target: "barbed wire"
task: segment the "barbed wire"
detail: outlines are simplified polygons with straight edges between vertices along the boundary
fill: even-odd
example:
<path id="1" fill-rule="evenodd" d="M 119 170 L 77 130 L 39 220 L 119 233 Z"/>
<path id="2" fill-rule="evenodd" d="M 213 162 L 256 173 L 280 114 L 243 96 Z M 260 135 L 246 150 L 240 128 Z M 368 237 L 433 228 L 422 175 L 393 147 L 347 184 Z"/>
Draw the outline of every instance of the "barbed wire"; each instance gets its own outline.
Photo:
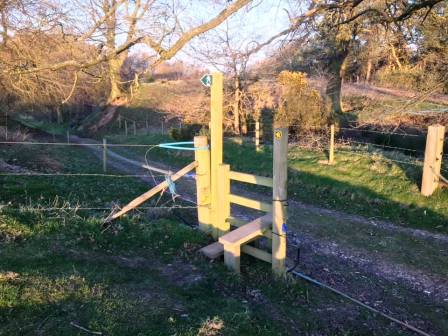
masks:
<path id="1" fill-rule="evenodd" d="M 33 176 L 42 177 L 53 177 L 55 176 L 70 177 L 115 177 L 119 178 L 138 177 L 150 177 L 150 175 L 146 174 L 111 174 L 91 173 L 0 173 L 0 176 L 24 176 L 35 177 Z M 157 174 L 156 176 L 161 177 L 165 177 L 165 174 Z"/>
<path id="2" fill-rule="evenodd" d="M 376 144 L 368 142 L 363 142 L 350 140 L 343 144 L 352 144 L 352 143 L 360 145 L 365 145 L 377 147 L 382 148 L 387 148 L 401 150 L 405 151 L 409 151 L 423 153 L 425 152 L 423 150 L 419 150 L 407 148 L 399 147 L 395 146 L 385 145 Z"/>
<path id="3" fill-rule="evenodd" d="M 101 211 L 110 211 L 112 207 L 53 207 L 30 207 L 26 206 L 18 207 L 11 207 L 7 205 L 0 205 L 0 212 L 4 210 L 4 209 L 18 211 L 54 211 L 59 210 L 88 211 L 92 211 L 96 210 Z M 134 210 L 140 210 L 163 209 L 197 209 L 199 206 L 155 206 L 151 207 L 139 207 Z"/>
<path id="4" fill-rule="evenodd" d="M 80 146 L 78 147 L 86 146 L 95 146 L 101 147 L 105 146 L 101 143 L 84 143 L 62 142 L 30 142 L 22 141 L 24 142 L 14 141 L 0 141 L 0 144 L 6 144 L 29 145 L 44 145 L 67 146 Z M 105 145 L 108 147 L 156 147 L 160 144 L 121 144 L 109 143 Z"/>
<path id="5" fill-rule="evenodd" d="M 379 134 L 392 135 L 396 135 L 410 137 L 426 137 L 426 133 L 424 134 L 411 134 L 405 133 L 391 132 L 387 132 L 374 130 L 370 130 L 355 128 L 351 128 L 339 127 L 339 129 L 344 130 L 352 131 L 363 132 Z"/>
<path id="6" fill-rule="evenodd" d="M 381 157 L 387 161 L 412 165 L 421 167 L 423 166 L 423 162 L 419 161 L 420 162 L 414 162 L 399 160 L 393 159 L 386 157 L 383 156 Z M 346 150 L 343 148 L 339 148 L 338 151 L 343 151 L 341 152 L 349 153 L 367 158 L 371 158 L 372 157 L 371 153 L 367 152 L 362 152 L 366 154 L 360 154 L 360 151 Z"/>

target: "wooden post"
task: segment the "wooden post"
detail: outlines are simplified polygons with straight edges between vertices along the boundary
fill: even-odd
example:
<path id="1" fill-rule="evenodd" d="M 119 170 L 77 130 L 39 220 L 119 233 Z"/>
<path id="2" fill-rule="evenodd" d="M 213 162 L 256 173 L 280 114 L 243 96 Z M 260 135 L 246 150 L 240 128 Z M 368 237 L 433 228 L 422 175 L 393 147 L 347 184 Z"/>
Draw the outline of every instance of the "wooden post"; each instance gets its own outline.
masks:
<path id="1" fill-rule="evenodd" d="M 201 149 L 195 151 L 195 161 L 199 164 L 196 168 L 196 179 L 197 201 L 198 208 L 197 208 L 199 227 L 201 231 L 211 234 L 212 233 L 211 218 L 211 195 L 210 184 L 211 180 L 210 171 L 210 149 Z M 196 148 L 201 147 L 203 148 L 208 146 L 208 140 L 206 136 L 194 136 L 194 145 Z"/>
<path id="2" fill-rule="evenodd" d="M 103 138 L 103 172 L 106 172 L 107 170 L 107 142 L 106 138 Z"/>
<path id="3" fill-rule="evenodd" d="M 421 194 L 425 196 L 431 196 L 438 187 L 440 182 L 440 174 L 443 155 L 443 147 L 444 143 L 445 127 L 441 125 L 433 125 L 428 127 L 423 171 L 421 191 Z"/>
<path id="4" fill-rule="evenodd" d="M 275 272 L 282 275 L 285 271 L 286 245 L 286 223 L 287 217 L 286 213 L 287 199 L 287 172 L 288 132 L 288 128 L 274 128 L 274 134 L 273 157 L 273 203 L 272 244 L 272 267 Z"/>
<path id="5" fill-rule="evenodd" d="M 122 127 L 122 121 L 121 114 L 119 114 L 118 117 L 119 129 L 123 128 Z"/>
<path id="6" fill-rule="evenodd" d="M 229 220 L 230 214 L 230 165 L 226 164 L 220 164 L 218 170 L 218 177 L 219 175 L 218 184 L 218 188 L 219 192 L 218 194 L 217 221 L 216 225 L 218 229 L 217 236 L 219 236 L 223 233 L 230 231 L 230 224 Z"/>
<path id="7" fill-rule="evenodd" d="M 134 137 L 137 133 L 136 126 L 136 121 L 133 121 L 133 129 Z"/>
<path id="8" fill-rule="evenodd" d="M 257 120 L 255 124 L 255 141 L 256 151 L 260 151 L 260 122 Z"/>
<path id="9" fill-rule="evenodd" d="M 125 135 L 127 138 L 128 134 L 128 128 L 127 121 L 125 118 L 124 122 L 125 130 Z"/>
<path id="10" fill-rule="evenodd" d="M 329 154 L 328 163 L 331 164 L 329 165 L 334 164 L 334 147 L 335 129 L 334 125 L 333 123 L 330 127 L 330 137 L 329 150 Z"/>
<path id="11" fill-rule="evenodd" d="M 223 161 L 223 74 L 219 72 L 212 73 L 211 98 L 211 120 L 210 124 L 211 140 L 211 189 L 212 211 L 212 222 L 215 230 L 214 237 L 216 238 L 229 230 L 224 227 L 218 227 L 219 220 L 218 216 L 219 200 L 219 193 L 222 192 L 218 189 L 220 176 L 219 175 L 219 167 Z"/>

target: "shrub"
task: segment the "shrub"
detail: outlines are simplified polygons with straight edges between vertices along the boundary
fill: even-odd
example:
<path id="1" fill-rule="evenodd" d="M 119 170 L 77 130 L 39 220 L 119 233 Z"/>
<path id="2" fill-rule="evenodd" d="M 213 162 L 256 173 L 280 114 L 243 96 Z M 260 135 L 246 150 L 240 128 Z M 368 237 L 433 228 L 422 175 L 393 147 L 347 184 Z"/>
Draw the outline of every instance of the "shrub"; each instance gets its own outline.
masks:
<path id="1" fill-rule="evenodd" d="M 330 111 L 327 104 L 318 91 L 310 87 L 306 74 L 299 72 L 282 71 L 278 76 L 278 80 L 280 92 L 280 103 L 275 118 L 278 123 L 289 125 L 299 125 L 300 130 L 309 130 L 315 127 L 320 127 L 328 123 L 330 116 Z"/>
<path id="2" fill-rule="evenodd" d="M 171 128 L 169 131 L 169 136 L 172 138 L 177 141 L 186 141 L 193 140 L 194 136 L 199 135 L 207 135 L 207 132 L 203 125 L 197 124 L 189 124 L 185 125 L 180 128 Z"/>

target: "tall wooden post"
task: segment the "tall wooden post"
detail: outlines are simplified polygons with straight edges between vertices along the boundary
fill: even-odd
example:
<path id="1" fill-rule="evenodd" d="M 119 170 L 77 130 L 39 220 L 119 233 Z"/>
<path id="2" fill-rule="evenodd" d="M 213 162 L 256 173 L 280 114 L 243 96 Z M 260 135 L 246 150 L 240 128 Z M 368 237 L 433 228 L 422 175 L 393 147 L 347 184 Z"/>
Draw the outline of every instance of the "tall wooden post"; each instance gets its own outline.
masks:
<path id="1" fill-rule="evenodd" d="M 210 234 L 212 233 L 211 218 L 211 195 L 210 184 L 211 180 L 210 169 L 210 150 L 204 148 L 208 146 L 208 140 L 206 136 L 196 136 L 194 139 L 194 147 L 203 149 L 195 151 L 195 160 L 199 164 L 196 168 L 196 180 L 198 221 L 200 230 Z"/>
<path id="2" fill-rule="evenodd" d="M 107 141 L 104 137 L 103 139 L 103 172 L 106 172 L 107 170 Z"/>
<path id="3" fill-rule="evenodd" d="M 223 232 L 226 232 L 230 230 L 230 225 L 229 221 L 230 213 L 230 165 L 226 164 L 220 164 L 218 170 L 218 177 L 219 175 L 218 184 L 218 193 L 217 220 L 218 235 Z"/>
<path id="4" fill-rule="evenodd" d="M 444 143 L 445 127 L 441 125 L 433 125 L 428 127 L 423 171 L 421 191 L 421 194 L 425 196 L 431 196 L 438 187 L 440 182 L 440 174 L 443 155 L 443 147 Z"/>
<path id="5" fill-rule="evenodd" d="M 328 163 L 330 164 L 334 164 L 334 145 L 335 131 L 335 127 L 333 123 L 330 127 L 330 135 L 329 152 L 329 156 Z"/>
<path id="6" fill-rule="evenodd" d="M 273 157 L 273 199 L 272 250 L 272 267 L 275 272 L 282 275 L 285 271 L 286 243 L 286 224 L 287 216 L 286 212 L 287 202 L 287 167 L 288 139 L 288 128 L 274 128 L 274 134 Z"/>
<path id="7" fill-rule="evenodd" d="M 219 171 L 219 167 L 223 161 L 223 74 L 219 72 L 212 73 L 211 96 L 211 120 L 210 124 L 211 140 L 211 187 L 212 209 L 212 222 L 215 227 L 214 234 L 215 239 L 229 230 L 229 227 L 225 226 L 217 226 L 221 224 L 218 217 L 219 199 L 219 178 L 220 180 Z"/>
<path id="8" fill-rule="evenodd" d="M 255 141 L 256 151 L 259 151 L 260 149 L 260 122 L 257 120 L 255 124 Z"/>

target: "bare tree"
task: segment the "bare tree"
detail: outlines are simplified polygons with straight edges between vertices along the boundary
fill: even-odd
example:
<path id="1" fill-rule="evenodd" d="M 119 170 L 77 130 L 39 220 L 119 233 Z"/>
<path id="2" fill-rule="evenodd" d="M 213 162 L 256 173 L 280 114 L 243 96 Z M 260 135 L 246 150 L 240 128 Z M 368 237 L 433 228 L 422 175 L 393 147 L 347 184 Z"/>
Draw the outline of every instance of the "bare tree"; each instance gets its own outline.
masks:
<path id="1" fill-rule="evenodd" d="M 74 74 L 105 63 L 107 67 L 109 86 L 109 92 L 106 105 L 113 108 L 107 108 L 96 118 L 90 118 L 91 122 L 85 125 L 92 131 L 105 125 L 115 117 L 117 107 L 127 102 L 127 96 L 123 89 L 120 72 L 131 48 L 139 43 L 152 49 L 151 67 L 173 57 L 192 39 L 201 34 L 216 27 L 252 0 L 238 0 L 224 5 L 219 12 L 204 22 L 194 26 L 187 25 L 181 18 L 181 14 L 184 9 L 181 2 L 158 0 L 78 0 L 73 3 L 74 9 L 59 10 L 66 15 L 56 18 L 50 30 L 54 30 L 59 27 L 64 41 L 69 45 L 75 42 L 92 44 L 96 45 L 96 51 L 80 57 L 74 57 L 66 58 L 58 62 L 49 62 L 41 59 L 23 63 L 19 67 L 15 64 L 4 63 L 2 72 L 11 76 L 22 77 L 45 71 L 54 72 L 69 68 Z M 31 20 L 27 30 L 41 30 L 39 20 Z M 8 36 L 12 36 L 16 33 L 2 28 L 3 37 L 2 42 L 8 41 Z M 57 7 L 55 2 L 52 7 Z"/>

